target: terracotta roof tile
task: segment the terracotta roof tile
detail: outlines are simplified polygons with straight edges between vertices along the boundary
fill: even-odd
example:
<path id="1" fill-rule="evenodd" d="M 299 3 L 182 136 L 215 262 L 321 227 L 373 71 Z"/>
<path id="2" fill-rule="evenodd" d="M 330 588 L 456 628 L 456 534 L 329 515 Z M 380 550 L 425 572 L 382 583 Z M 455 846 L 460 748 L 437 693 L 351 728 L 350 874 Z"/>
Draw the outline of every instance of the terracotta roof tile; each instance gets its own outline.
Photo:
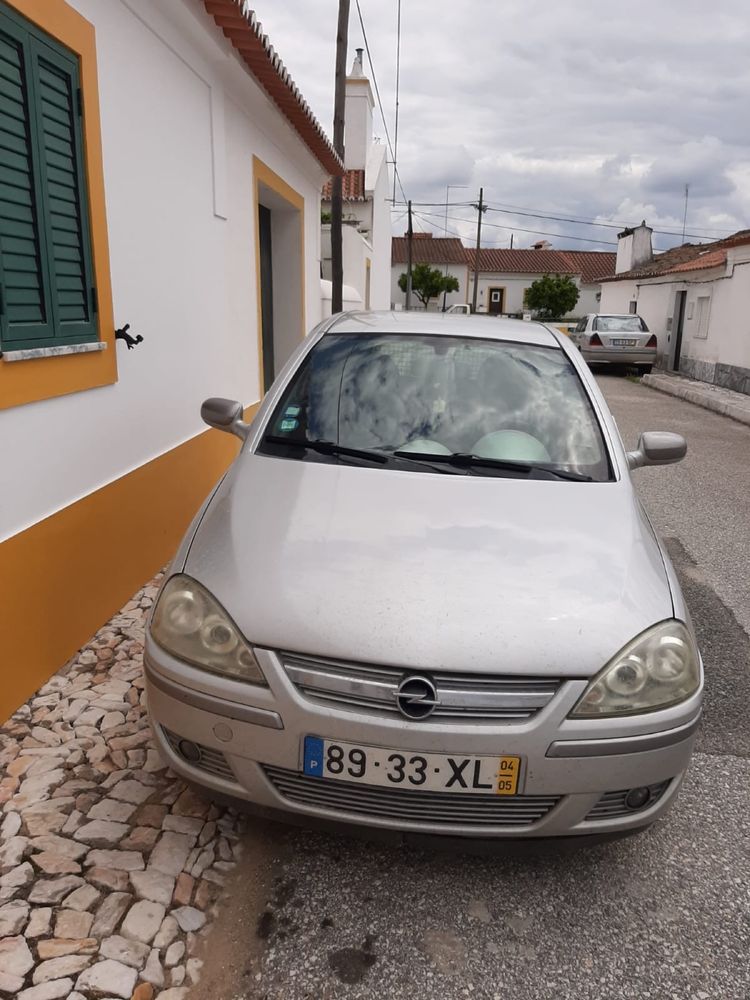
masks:
<path id="1" fill-rule="evenodd" d="M 466 251 L 460 239 L 456 238 L 434 238 L 427 234 L 415 234 L 412 243 L 412 263 L 447 264 L 454 264 L 463 265 L 467 264 Z M 403 265 L 407 263 L 408 251 L 407 247 L 408 241 L 406 237 L 392 237 L 392 265 Z"/>
<path id="2" fill-rule="evenodd" d="M 576 273 L 580 273 L 582 282 L 588 284 L 599 283 L 602 279 L 614 275 L 616 262 L 616 252 L 590 251 L 566 250 L 561 251 L 572 264 Z"/>
<path id="3" fill-rule="evenodd" d="M 578 272 L 562 251 L 522 249 L 497 249 L 487 248 L 480 250 L 479 263 L 479 272 L 486 272 L 536 274 L 573 274 Z M 465 248 L 466 263 L 473 269 L 475 260 L 475 248 Z"/>
<path id="4" fill-rule="evenodd" d="M 750 244 L 750 230 L 742 230 L 722 240 L 701 244 L 684 244 L 660 254 L 644 265 L 602 280 L 613 281 L 654 277 L 674 273 L 683 273 L 687 271 L 701 270 L 719 266 L 726 260 L 726 251 L 734 247 Z"/>
<path id="5" fill-rule="evenodd" d="M 357 169 L 355 170 L 346 170 L 344 174 L 342 184 L 344 201 L 366 201 L 365 180 L 365 173 L 364 169 Z M 322 191 L 322 199 L 325 201 L 330 201 L 332 196 L 332 180 L 328 180 L 324 185 Z"/>
<path id="6" fill-rule="evenodd" d="M 270 42 L 255 14 L 248 6 L 247 0 L 203 0 L 206 10 L 234 47 L 256 80 L 278 107 L 324 169 L 330 174 L 344 174 L 343 163 Z"/>

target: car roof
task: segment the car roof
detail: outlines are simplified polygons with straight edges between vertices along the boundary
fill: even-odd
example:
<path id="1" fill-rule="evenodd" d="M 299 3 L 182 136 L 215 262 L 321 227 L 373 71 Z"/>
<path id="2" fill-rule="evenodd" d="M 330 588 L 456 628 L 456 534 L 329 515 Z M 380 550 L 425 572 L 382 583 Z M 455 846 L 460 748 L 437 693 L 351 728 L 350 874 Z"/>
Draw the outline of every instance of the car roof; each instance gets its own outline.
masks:
<path id="1" fill-rule="evenodd" d="M 343 313 L 333 321 L 326 333 L 395 334 L 424 334 L 468 337 L 525 343 L 537 346 L 560 347 L 559 342 L 552 331 L 543 324 L 537 322 L 495 317 L 488 315 L 474 315 L 386 310 L 382 311 L 350 312 Z"/>

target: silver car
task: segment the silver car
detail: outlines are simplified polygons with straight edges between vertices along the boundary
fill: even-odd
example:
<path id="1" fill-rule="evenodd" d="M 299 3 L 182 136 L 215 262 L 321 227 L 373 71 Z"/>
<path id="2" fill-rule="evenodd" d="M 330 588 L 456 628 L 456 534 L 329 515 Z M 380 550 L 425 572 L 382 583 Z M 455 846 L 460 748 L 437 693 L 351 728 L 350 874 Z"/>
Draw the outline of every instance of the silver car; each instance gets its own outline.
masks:
<path id="1" fill-rule="evenodd" d="M 578 347 L 587 363 L 626 364 L 636 366 L 643 375 L 650 372 L 657 359 L 657 337 L 651 333 L 642 317 L 635 314 L 595 314 L 591 313 L 582 318 L 571 334 L 571 338 Z"/>
<path id="2" fill-rule="evenodd" d="M 212 793 L 248 802 L 265 815 L 379 828 L 399 834 L 481 839 L 614 836 L 643 829 L 669 809 L 688 766 L 701 710 L 703 674 L 695 637 L 675 573 L 634 491 L 631 469 L 678 461 L 687 451 L 683 438 L 663 431 L 643 433 L 635 451 L 626 452 L 597 384 L 566 336 L 541 324 L 510 320 L 491 325 L 484 317 L 391 313 L 341 314 L 319 326 L 302 344 L 271 388 L 252 424 L 244 425 L 239 402 L 206 400 L 203 419 L 243 439 L 240 455 L 195 518 L 171 566 L 148 627 L 145 658 L 148 699 L 155 735 L 173 770 Z"/>

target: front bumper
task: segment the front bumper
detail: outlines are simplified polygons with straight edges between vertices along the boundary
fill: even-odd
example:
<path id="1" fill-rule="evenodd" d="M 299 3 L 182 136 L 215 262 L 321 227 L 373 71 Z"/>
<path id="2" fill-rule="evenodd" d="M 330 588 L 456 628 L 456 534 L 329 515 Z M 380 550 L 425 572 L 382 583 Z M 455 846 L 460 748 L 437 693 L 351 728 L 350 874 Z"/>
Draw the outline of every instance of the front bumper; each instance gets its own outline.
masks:
<path id="1" fill-rule="evenodd" d="M 582 347 L 581 352 L 584 360 L 589 364 L 603 363 L 612 364 L 656 365 L 656 349 L 622 348 L 592 348 Z"/>
<path id="2" fill-rule="evenodd" d="M 646 827 L 670 808 L 690 760 L 699 720 L 702 691 L 678 707 L 626 720 L 571 720 L 566 717 L 586 686 L 586 680 L 566 680 L 550 703 L 530 719 L 519 722 L 411 722 L 398 716 L 324 704 L 301 693 L 289 679 L 278 656 L 269 650 L 255 650 L 270 687 L 258 688 L 208 674 L 172 658 L 147 638 L 145 662 L 148 702 L 156 740 L 174 772 L 220 796 L 246 801 L 267 814 L 286 814 L 298 821 L 334 823 L 387 831 L 456 838 L 499 839 L 617 836 Z M 524 758 L 518 795 L 499 803 L 500 796 L 444 795 L 427 800 L 424 792 L 388 789 L 385 798 L 356 783 L 333 782 L 301 776 L 303 737 L 308 734 L 366 745 L 384 746 L 406 751 L 474 755 L 516 754 Z M 658 788 L 658 798 L 639 811 L 609 811 L 601 806 L 615 793 L 643 786 Z M 180 738 L 189 740 L 205 751 L 199 762 L 189 763 L 177 749 Z"/>

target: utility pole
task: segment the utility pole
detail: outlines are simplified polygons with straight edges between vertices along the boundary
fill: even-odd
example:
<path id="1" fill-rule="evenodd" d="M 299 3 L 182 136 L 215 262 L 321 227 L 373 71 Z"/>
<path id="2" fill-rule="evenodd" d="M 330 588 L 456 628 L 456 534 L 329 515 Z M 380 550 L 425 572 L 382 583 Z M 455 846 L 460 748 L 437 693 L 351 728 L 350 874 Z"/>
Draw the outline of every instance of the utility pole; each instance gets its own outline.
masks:
<path id="1" fill-rule="evenodd" d="M 449 197 L 449 193 L 451 189 L 466 188 L 468 185 L 448 184 L 446 188 L 445 219 L 444 231 L 447 236 L 448 232 L 448 219 Z M 445 312 L 446 308 L 447 291 L 444 291 L 443 298 L 442 311 Z M 446 262 L 444 274 L 447 278 L 449 265 Z"/>
<path id="2" fill-rule="evenodd" d="M 345 93 L 347 49 L 350 0 L 339 0 L 338 23 L 336 45 L 333 145 L 336 152 L 344 161 Z M 342 197 L 343 179 L 339 174 L 332 178 L 331 231 L 332 285 L 332 313 L 340 313 L 343 308 L 343 265 L 342 242 Z"/>
<path id="3" fill-rule="evenodd" d="M 480 188 L 479 198 L 479 202 L 473 206 L 478 212 L 477 236 L 474 263 L 474 280 L 472 306 L 472 312 L 476 313 L 477 309 L 479 264 L 480 256 L 482 216 L 487 207 L 483 204 L 483 188 Z"/>
<path id="4" fill-rule="evenodd" d="M 685 241 L 686 225 L 688 205 L 689 188 L 689 184 L 687 182 L 685 185 L 685 197 L 684 212 L 682 234 L 682 239 L 683 245 Z"/>
<path id="5" fill-rule="evenodd" d="M 408 204 L 407 250 L 407 274 L 405 300 L 405 311 L 409 311 L 411 307 L 412 275 L 412 248 L 413 236 L 412 213 L 412 203 L 409 199 Z"/>

